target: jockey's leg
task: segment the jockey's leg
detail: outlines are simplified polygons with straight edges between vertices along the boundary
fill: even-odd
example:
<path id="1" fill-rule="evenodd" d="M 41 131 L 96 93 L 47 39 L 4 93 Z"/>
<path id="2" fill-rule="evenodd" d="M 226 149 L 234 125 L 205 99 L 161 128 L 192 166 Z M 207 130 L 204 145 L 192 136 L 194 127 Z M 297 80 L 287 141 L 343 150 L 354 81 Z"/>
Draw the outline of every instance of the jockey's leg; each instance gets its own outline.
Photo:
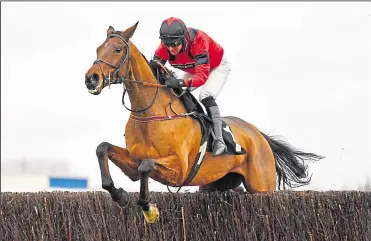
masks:
<path id="1" fill-rule="evenodd" d="M 204 105 L 207 111 L 208 115 L 212 118 L 213 122 L 215 138 L 212 145 L 213 155 L 214 156 L 220 155 L 226 151 L 227 151 L 227 148 L 222 136 L 222 118 L 221 120 L 219 109 L 213 97 L 209 96 L 202 100 L 202 102 Z"/>
<path id="2" fill-rule="evenodd" d="M 201 90 L 199 99 L 206 109 L 208 114 L 212 119 L 214 124 L 214 133 L 216 138 L 213 143 L 213 156 L 219 155 L 225 152 L 227 149 L 222 136 L 222 120 L 221 120 L 219 108 L 215 101 L 226 81 L 228 77 L 230 71 L 229 62 L 225 59 L 223 59 L 220 65 L 211 71 L 208 79 L 204 85 L 203 85 Z"/>

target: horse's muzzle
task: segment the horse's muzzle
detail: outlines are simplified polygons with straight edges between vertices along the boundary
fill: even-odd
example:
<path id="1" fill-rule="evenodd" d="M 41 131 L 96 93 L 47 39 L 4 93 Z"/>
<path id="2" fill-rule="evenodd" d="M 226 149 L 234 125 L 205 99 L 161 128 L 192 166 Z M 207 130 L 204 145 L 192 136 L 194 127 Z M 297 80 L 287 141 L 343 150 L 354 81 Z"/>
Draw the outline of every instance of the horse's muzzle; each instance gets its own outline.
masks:
<path id="1" fill-rule="evenodd" d="M 99 83 L 99 75 L 94 73 L 95 74 L 88 75 L 90 76 L 85 76 L 85 83 L 86 87 L 90 90 L 95 90 L 97 87 Z"/>

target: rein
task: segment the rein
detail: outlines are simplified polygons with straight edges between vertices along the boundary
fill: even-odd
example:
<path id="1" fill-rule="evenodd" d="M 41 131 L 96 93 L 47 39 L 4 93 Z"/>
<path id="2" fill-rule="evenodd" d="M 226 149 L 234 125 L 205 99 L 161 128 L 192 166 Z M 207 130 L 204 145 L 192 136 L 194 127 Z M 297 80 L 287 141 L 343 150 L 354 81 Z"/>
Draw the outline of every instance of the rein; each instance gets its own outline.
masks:
<path id="1" fill-rule="evenodd" d="M 142 112 L 150 108 L 154 103 L 158 95 L 159 88 L 163 88 L 168 86 L 162 84 L 146 82 L 145 81 L 129 79 L 130 61 L 131 56 L 130 53 L 130 46 L 128 41 L 118 34 L 111 34 L 106 38 L 111 38 L 116 37 L 120 38 L 126 46 L 126 52 L 119 65 L 115 65 L 104 60 L 100 59 L 95 60 L 93 64 L 98 64 L 101 70 L 103 78 L 103 84 L 109 85 L 109 89 L 111 84 L 119 84 L 123 83 L 124 90 L 123 92 L 122 101 L 123 105 L 128 111 L 136 113 L 138 112 Z M 139 84 L 144 86 L 155 87 L 157 88 L 156 93 L 153 99 L 150 104 L 146 107 L 141 109 L 134 110 L 127 107 L 124 100 L 127 89 L 124 82 L 129 82 Z M 194 113 L 186 113 L 179 115 L 172 111 L 177 115 L 173 116 L 165 115 L 167 116 L 162 116 L 142 117 L 131 115 L 129 116 L 134 120 L 140 122 L 146 122 L 156 120 L 170 120 L 179 118 L 183 118 Z M 103 63 L 109 66 L 115 70 L 112 75 L 113 79 L 111 81 L 111 76 L 109 71 L 108 78 L 104 73 L 101 63 Z M 125 62 L 129 62 L 127 64 L 125 77 L 120 76 L 120 70 Z M 171 75 L 161 63 L 157 61 L 157 62 L 167 74 Z M 178 97 L 182 96 L 185 92 L 184 90 L 180 95 L 176 95 L 171 88 L 172 95 Z M 174 99 L 170 103 L 169 102 L 170 106 Z"/>

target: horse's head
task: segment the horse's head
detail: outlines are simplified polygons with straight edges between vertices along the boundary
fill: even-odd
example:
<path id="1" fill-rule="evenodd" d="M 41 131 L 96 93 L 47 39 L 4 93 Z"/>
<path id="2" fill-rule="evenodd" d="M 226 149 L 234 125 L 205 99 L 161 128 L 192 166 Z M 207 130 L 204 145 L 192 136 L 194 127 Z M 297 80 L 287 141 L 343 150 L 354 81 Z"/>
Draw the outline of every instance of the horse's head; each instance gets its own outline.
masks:
<path id="1" fill-rule="evenodd" d="M 130 67 L 130 50 L 129 41 L 136 29 L 138 22 L 137 23 L 123 32 L 117 31 L 110 25 L 107 31 L 107 37 L 103 44 L 100 45 L 97 49 L 97 57 L 92 66 L 87 72 L 85 76 L 85 84 L 88 89 L 89 93 L 97 95 L 100 94 L 103 88 L 111 84 L 121 83 L 128 76 Z"/>

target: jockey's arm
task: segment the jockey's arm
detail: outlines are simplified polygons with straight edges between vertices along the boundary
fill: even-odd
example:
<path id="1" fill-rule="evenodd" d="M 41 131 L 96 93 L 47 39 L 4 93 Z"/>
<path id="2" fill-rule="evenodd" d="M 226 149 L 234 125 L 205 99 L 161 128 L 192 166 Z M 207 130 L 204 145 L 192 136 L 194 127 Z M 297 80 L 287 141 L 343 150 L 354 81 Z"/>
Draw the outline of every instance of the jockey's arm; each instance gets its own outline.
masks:
<path id="1" fill-rule="evenodd" d="M 203 85 L 206 81 L 209 76 L 210 72 L 209 50 L 209 47 L 207 42 L 204 38 L 200 37 L 200 38 L 195 39 L 195 41 L 191 47 L 191 53 L 195 60 L 195 73 L 190 79 L 186 79 L 185 82 L 186 86 L 198 87 Z"/>

